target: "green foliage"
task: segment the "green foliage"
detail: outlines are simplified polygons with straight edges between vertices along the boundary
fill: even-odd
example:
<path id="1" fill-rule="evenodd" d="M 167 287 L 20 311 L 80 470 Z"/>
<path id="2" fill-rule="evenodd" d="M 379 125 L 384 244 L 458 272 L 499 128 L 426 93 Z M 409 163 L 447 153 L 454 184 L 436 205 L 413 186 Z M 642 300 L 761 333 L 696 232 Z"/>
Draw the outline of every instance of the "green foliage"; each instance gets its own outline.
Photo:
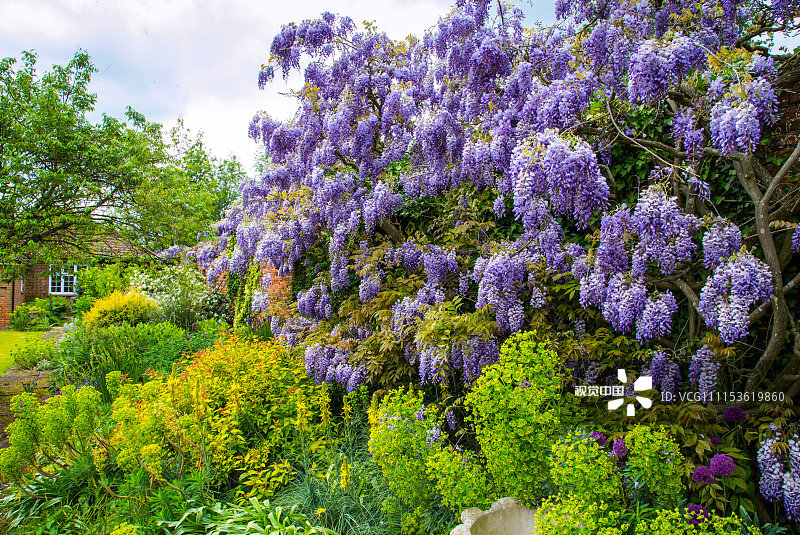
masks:
<path id="1" fill-rule="evenodd" d="M 621 512 L 608 504 L 601 502 L 584 501 L 581 496 L 559 494 L 546 499 L 537 511 L 534 532 L 538 535 L 627 535 L 629 525 L 622 520 Z"/>
<path id="2" fill-rule="evenodd" d="M 171 522 L 159 522 L 158 525 L 169 532 L 185 534 L 207 534 L 211 535 L 232 534 L 240 535 L 255 534 L 278 535 L 307 535 L 316 534 L 337 535 L 334 531 L 312 524 L 306 516 L 296 511 L 296 505 L 286 512 L 280 507 L 271 507 L 269 501 L 261 502 L 253 497 L 242 505 L 216 503 L 210 506 L 201 506 L 188 509 L 180 520 Z"/>
<path id="3" fill-rule="evenodd" d="M 233 325 L 235 329 L 247 328 L 252 321 L 254 314 L 252 310 L 252 299 L 254 291 L 260 288 L 261 273 L 257 264 L 251 264 L 245 274 L 243 278 L 233 273 L 228 273 L 226 277 L 226 283 L 230 300 L 235 306 Z"/>
<path id="4" fill-rule="evenodd" d="M 761 535 L 762 531 L 757 527 L 743 523 L 738 516 L 723 517 L 711 512 L 705 519 L 698 522 L 684 509 L 661 509 L 654 511 L 653 518 L 634 521 L 626 520 L 621 510 L 602 502 L 584 501 L 579 496 L 559 494 L 544 501 L 536 514 L 536 534 L 541 535 L 629 535 L 676 535 L 680 534 L 699 535 L 722 535 L 734 533 L 744 535 Z"/>
<path id="5" fill-rule="evenodd" d="M 129 272 L 122 263 L 117 263 L 101 266 L 91 266 L 79 271 L 77 275 L 79 296 L 75 302 L 75 309 L 80 314 L 86 313 L 92 306 L 97 299 L 105 297 L 116 291 L 125 291 L 129 285 Z"/>
<path id="6" fill-rule="evenodd" d="M 761 535 L 762 531 L 756 527 L 749 527 L 743 526 L 741 521 L 737 516 L 721 517 L 711 512 L 706 519 L 697 523 L 689 522 L 692 516 L 678 509 L 662 509 L 657 512 L 655 519 L 649 522 L 641 522 L 636 527 L 635 535 L 672 535 L 678 533 L 684 534 L 711 535 L 722 535 L 732 533 L 740 533 L 744 535 Z"/>
<path id="7" fill-rule="evenodd" d="M 299 503 L 301 512 L 312 518 L 316 517 L 325 526 L 344 535 L 396 535 L 400 530 L 399 520 L 384 514 L 383 503 L 394 497 L 380 469 L 373 460 L 367 446 L 369 428 L 365 420 L 366 411 L 360 402 L 361 394 L 366 389 L 360 389 L 343 397 L 342 419 L 336 431 L 336 437 L 331 446 L 315 455 L 302 454 L 294 469 L 299 473 L 284 488 L 279 490 L 271 501 L 287 508 Z"/>
<path id="8" fill-rule="evenodd" d="M 54 359 L 56 348 L 54 341 L 51 339 L 42 340 L 39 339 L 26 341 L 24 345 L 15 347 L 11 352 L 11 355 L 14 360 L 16 366 L 23 369 L 31 369 L 37 367 L 41 362 L 52 363 Z"/>
<path id="9" fill-rule="evenodd" d="M 10 322 L 13 329 L 20 331 L 46 331 L 56 325 L 60 325 L 63 321 L 65 317 L 71 310 L 71 304 L 69 300 L 61 296 L 52 296 L 48 298 L 37 298 L 32 301 L 18 305 L 10 315 Z"/>
<path id="10" fill-rule="evenodd" d="M 628 461 L 628 466 L 634 474 L 634 480 L 643 483 L 654 496 L 658 504 L 663 507 L 673 507 L 678 503 L 683 493 L 682 481 L 684 458 L 677 444 L 664 427 L 655 428 L 641 425 L 633 428 L 625 437 L 625 443 L 629 450 Z"/>
<path id="11" fill-rule="evenodd" d="M 448 477 L 454 473 L 453 458 L 446 453 L 441 454 L 441 417 L 435 405 L 423 406 L 421 392 L 401 388 L 390 393 L 370 410 L 370 433 L 369 450 L 394 495 L 384 501 L 384 509 L 388 518 L 400 524 L 400 532 L 404 534 L 431 533 L 440 532 L 453 522 L 458 511 L 453 508 L 468 501 L 473 494 L 479 496 L 482 492 L 476 489 L 481 479 L 470 477 L 481 472 L 476 465 L 469 467 L 467 473 L 454 480 L 436 481 L 440 477 Z"/>
<path id="12" fill-rule="evenodd" d="M 154 379 L 142 385 L 124 384 L 114 402 L 112 417 L 118 424 L 110 440 L 117 450 L 117 462 L 122 469 L 129 472 L 142 465 L 156 481 L 164 482 L 179 476 L 189 465 L 206 472 L 216 483 L 226 489 L 233 480 L 243 485 L 239 492 L 246 497 L 268 497 L 291 478 L 293 471 L 286 461 L 306 445 L 311 451 L 324 447 L 328 422 L 318 414 L 329 414 L 326 390 L 311 383 L 302 367 L 276 342 L 246 342 L 234 338 L 218 343 L 213 350 L 201 353 L 183 373 L 174 372 L 168 377 Z"/>
<path id="13" fill-rule="evenodd" d="M 67 248 L 73 257 L 88 256 L 97 238 L 119 230 L 105 215 L 119 206 L 156 168 L 161 145 L 160 126 L 146 122 L 142 116 L 129 109 L 127 115 L 134 127 L 104 114 L 100 124 L 91 124 L 87 118 L 94 110 L 96 96 L 88 91 L 91 77 L 96 70 L 85 52 L 79 50 L 67 65 L 57 65 L 45 73 L 37 73 L 35 52 L 23 52 L 21 62 L 12 57 L 0 60 L 0 162 L 0 255 L 3 259 L 2 275 L 20 275 L 26 265 L 60 263 Z"/>
<path id="14" fill-rule="evenodd" d="M 122 233 L 131 241 L 150 251 L 162 251 L 173 245 L 193 246 L 198 240 L 198 234 L 210 234 L 212 224 L 220 219 L 238 196 L 239 184 L 246 174 L 240 162 L 235 156 L 230 159 L 219 160 L 210 154 L 200 134 L 193 136 L 180 119 L 177 125 L 164 134 L 159 153 L 160 165 L 145 177 L 138 187 L 130 191 L 131 201 L 122 208 L 120 217 L 123 222 Z"/>
<path id="15" fill-rule="evenodd" d="M 83 327 L 88 330 L 126 323 L 133 325 L 151 320 L 160 310 L 158 304 L 153 300 L 137 292 L 129 292 L 115 291 L 107 296 L 97 300 L 89 311 L 82 318 Z"/>
<path id="16" fill-rule="evenodd" d="M 77 460 L 91 455 L 90 442 L 101 412 L 99 392 L 91 387 L 76 388 L 72 386 L 66 386 L 59 393 L 40 404 L 33 394 L 25 393 L 12 397 L 11 407 L 17 418 L 8 426 L 9 446 L 0 453 L 0 477 L 6 481 L 20 482 L 33 470 L 47 477 L 52 477 L 48 465 L 67 466 L 56 459 Z"/>
<path id="17" fill-rule="evenodd" d="M 426 477 L 422 477 L 426 472 L 426 461 L 431 448 L 429 442 L 438 430 L 441 423 L 440 417 L 434 406 L 423 407 L 421 393 L 402 388 L 389 394 L 382 400 L 377 410 L 371 414 L 370 441 L 369 448 L 376 463 L 381 469 L 389 485 L 398 497 L 411 509 L 430 504 L 433 499 L 434 488 Z"/>
<path id="18" fill-rule="evenodd" d="M 447 445 L 439 449 L 433 449 L 430 453 L 426 462 L 426 473 L 434 484 L 436 491 L 442 496 L 442 503 L 456 513 L 472 507 L 479 507 L 484 509 L 490 506 L 496 494 L 483 466 L 473 453 L 456 450 L 452 445 Z"/>
<path id="19" fill-rule="evenodd" d="M 141 323 L 134 326 L 126 324 L 90 330 L 80 327 L 71 333 L 58 344 L 54 359 L 54 382 L 58 385 L 72 384 L 86 380 L 101 390 L 106 401 L 110 402 L 110 394 L 105 384 L 105 377 L 109 372 L 118 371 L 134 382 L 145 380 L 147 370 L 155 372 L 169 372 L 183 355 L 193 353 L 211 346 L 227 326 L 210 320 L 199 324 L 194 332 L 188 332 L 167 322 L 157 323 Z"/>
<path id="20" fill-rule="evenodd" d="M 562 431 L 560 427 L 568 416 L 562 392 L 564 377 L 561 357 L 547 348 L 547 343 L 535 341 L 535 332 L 518 333 L 508 339 L 502 348 L 499 362 L 486 368 L 473 389 L 465 398 L 465 405 L 472 413 L 471 419 L 475 425 L 477 440 L 486 459 L 488 471 L 502 494 L 516 497 L 526 502 L 532 502 L 542 497 L 543 485 L 550 475 L 549 464 L 552 443 Z"/>
<path id="21" fill-rule="evenodd" d="M 564 494 L 571 494 L 588 503 L 619 503 L 622 496 L 622 483 L 617 468 L 609 455 L 602 451 L 596 440 L 577 434 L 572 434 L 552 445 L 551 475 L 554 482 Z"/>

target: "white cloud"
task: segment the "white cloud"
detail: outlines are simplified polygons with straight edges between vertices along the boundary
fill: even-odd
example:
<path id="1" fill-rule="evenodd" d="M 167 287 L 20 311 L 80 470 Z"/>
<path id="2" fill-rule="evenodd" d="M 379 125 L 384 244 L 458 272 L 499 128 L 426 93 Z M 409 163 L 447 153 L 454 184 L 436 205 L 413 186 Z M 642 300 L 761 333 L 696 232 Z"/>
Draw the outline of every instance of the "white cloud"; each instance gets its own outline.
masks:
<path id="1" fill-rule="evenodd" d="M 422 33 L 452 8 L 450 0 L 398 0 L 379 2 L 372 0 L 323 1 L 199 0 L 0 0 L 0 56 L 19 56 L 20 51 L 35 48 L 39 54 L 40 70 L 55 63 L 64 64 L 81 47 L 88 52 L 99 71 L 93 78 L 92 88 L 98 95 L 98 119 L 102 112 L 121 118 L 128 104 L 151 120 L 171 125 L 179 115 L 193 131 L 203 130 L 205 143 L 219 158 L 234 153 L 248 163 L 253 161 L 253 143 L 247 136 L 247 127 L 254 113 L 263 110 L 284 121 L 293 115 L 294 107 L 292 100 L 277 94 L 288 89 L 278 81 L 263 92 L 256 88 L 258 69 L 268 59 L 270 42 L 282 24 L 316 16 L 327 10 L 350 16 L 354 21 L 373 20 L 394 39 Z M 299 87 L 300 75 L 290 78 L 290 86 Z"/>

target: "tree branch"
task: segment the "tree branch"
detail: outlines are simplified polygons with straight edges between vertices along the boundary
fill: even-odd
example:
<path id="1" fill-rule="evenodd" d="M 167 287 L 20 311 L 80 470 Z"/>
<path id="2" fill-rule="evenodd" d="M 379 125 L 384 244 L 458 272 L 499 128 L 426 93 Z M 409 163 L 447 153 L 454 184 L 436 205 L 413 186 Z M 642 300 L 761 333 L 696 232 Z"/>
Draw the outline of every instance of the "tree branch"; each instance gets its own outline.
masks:
<path id="1" fill-rule="evenodd" d="M 780 169 L 774 176 L 765 193 L 761 201 L 763 203 L 769 203 L 771 198 L 775 191 L 780 185 L 800 156 L 800 140 L 792 153 Z"/>

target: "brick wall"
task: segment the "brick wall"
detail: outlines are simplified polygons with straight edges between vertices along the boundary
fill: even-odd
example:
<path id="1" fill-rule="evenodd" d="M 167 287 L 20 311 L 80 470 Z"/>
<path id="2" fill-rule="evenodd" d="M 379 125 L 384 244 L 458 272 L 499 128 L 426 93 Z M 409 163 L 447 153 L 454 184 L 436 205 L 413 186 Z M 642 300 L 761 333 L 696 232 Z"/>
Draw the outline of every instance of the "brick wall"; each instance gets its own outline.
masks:
<path id="1" fill-rule="evenodd" d="M 9 316 L 11 311 L 11 288 L 9 283 L 0 283 L 0 329 L 7 329 L 10 324 L 10 320 Z"/>
<path id="2" fill-rule="evenodd" d="M 36 298 L 46 298 L 49 294 L 49 279 L 48 275 L 49 267 L 46 265 L 35 265 L 27 271 L 25 278 L 25 292 L 24 297 L 27 302 Z"/>
<path id="3" fill-rule="evenodd" d="M 0 283 L 0 329 L 8 329 L 10 326 L 10 315 L 12 311 L 12 283 L 7 282 L 5 283 Z M 14 296 L 13 299 L 15 308 L 24 302 L 24 296 L 20 289 L 22 289 L 20 280 L 14 280 L 13 285 Z"/>

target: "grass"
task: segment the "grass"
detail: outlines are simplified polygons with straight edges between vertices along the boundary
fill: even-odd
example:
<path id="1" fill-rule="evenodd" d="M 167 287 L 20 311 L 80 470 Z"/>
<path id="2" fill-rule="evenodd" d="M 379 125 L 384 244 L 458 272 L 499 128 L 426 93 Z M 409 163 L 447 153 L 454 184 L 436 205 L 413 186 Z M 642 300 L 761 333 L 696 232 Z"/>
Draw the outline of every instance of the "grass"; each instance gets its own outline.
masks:
<path id="1" fill-rule="evenodd" d="M 23 343 L 29 340 L 41 338 L 42 332 L 28 332 L 6 331 L 0 331 L 0 374 L 4 373 L 14 362 L 11 356 L 11 351 L 15 346 Z"/>

